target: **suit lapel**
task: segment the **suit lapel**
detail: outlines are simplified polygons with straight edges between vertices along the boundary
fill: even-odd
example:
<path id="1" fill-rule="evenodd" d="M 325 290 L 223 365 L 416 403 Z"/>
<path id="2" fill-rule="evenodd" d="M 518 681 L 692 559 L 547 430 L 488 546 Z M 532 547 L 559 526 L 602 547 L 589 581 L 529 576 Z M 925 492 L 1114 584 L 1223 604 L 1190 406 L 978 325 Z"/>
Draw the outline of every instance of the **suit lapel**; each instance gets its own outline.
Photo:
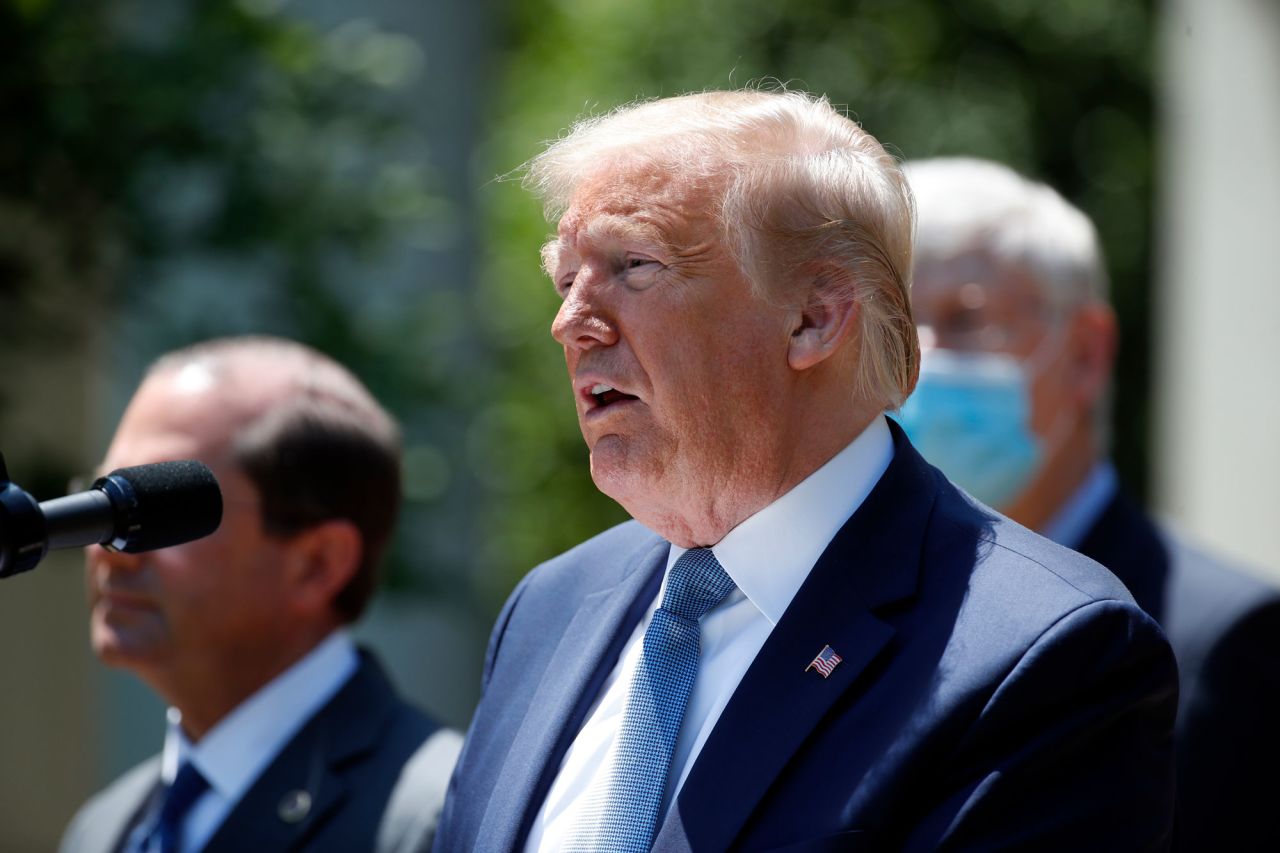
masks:
<path id="1" fill-rule="evenodd" d="M 285 850 L 298 848 L 304 838 L 347 798 L 346 784 L 336 767 L 374 748 L 383 721 L 394 708 L 394 693 L 374 662 L 363 655 L 360 667 L 340 692 L 297 733 L 235 806 L 204 849 L 209 853 L 242 853 L 247 850 Z"/>
<path id="2" fill-rule="evenodd" d="M 77 835 L 77 853 L 113 853 L 124 849 L 129 836 L 147 811 L 160 788 L 160 758 L 157 756 L 136 767 L 117 783 L 95 809 L 96 819 L 89 822 L 90 829 Z"/>
<path id="3" fill-rule="evenodd" d="M 488 805 L 474 849 L 507 850 L 521 846 L 561 761 L 625 643 L 658 590 L 670 545 L 656 537 L 632 556 L 627 574 L 617 586 L 584 597 L 550 660 L 497 779 L 501 780 Z"/>
<path id="4" fill-rule="evenodd" d="M 727 850 L 774 780 L 836 702 L 859 684 L 859 676 L 884 650 L 896 631 L 874 614 L 878 608 L 913 596 L 918 581 L 924 532 L 938 488 L 931 471 L 894 425 L 895 457 L 877 485 L 828 546 L 744 676 L 706 742 L 656 838 L 653 850 Z M 843 658 L 827 679 L 806 667 L 827 644 Z"/>

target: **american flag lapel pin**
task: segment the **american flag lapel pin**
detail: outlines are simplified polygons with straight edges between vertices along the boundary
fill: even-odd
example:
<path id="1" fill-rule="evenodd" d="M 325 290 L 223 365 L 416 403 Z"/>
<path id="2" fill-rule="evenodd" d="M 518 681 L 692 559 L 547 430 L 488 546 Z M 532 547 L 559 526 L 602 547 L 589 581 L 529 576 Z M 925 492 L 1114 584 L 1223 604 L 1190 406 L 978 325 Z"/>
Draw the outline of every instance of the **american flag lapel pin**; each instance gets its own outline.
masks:
<path id="1" fill-rule="evenodd" d="M 836 665 L 842 661 L 842 657 L 835 652 L 829 645 L 825 645 L 823 648 L 805 669 L 806 672 L 813 669 L 820 673 L 824 679 L 830 676 Z"/>

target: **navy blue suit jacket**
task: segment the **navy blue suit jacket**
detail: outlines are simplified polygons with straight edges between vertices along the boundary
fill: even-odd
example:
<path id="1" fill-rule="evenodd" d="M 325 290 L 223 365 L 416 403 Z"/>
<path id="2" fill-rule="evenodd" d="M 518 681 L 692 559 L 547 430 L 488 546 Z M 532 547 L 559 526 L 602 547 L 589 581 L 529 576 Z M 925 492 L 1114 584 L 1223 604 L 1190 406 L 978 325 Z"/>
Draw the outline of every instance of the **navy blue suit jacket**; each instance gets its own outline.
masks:
<path id="1" fill-rule="evenodd" d="M 1280 759 L 1280 591 L 1159 531 L 1147 516 L 1118 494 L 1096 521 L 1079 550 L 1112 570 L 1130 589 L 1138 603 L 1161 623 L 1173 646 L 1180 670 L 1181 696 L 1175 737 L 1178 775 L 1178 803 L 1174 848 L 1189 851 L 1280 851 L 1280 824 L 1274 819 L 1275 777 Z"/>
<path id="2" fill-rule="evenodd" d="M 430 849 L 448 778 L 459 746 L 457 733 L 442 728 L 399 698 L 374 658 L 363 652 L 360 666 L 350 680 L 294 736 L 234 807 L 203 849 L 205 853 L 279 853 L 286 851 L 409 853 Z M 160 788 L 160 761 L 157 755 L 130 771 L 83 806 L 67 829 L 59 849 L 64 853 L 113 853 L 125 846 L 133 826 Z M 288 816 L 282 805 L 304 793 L 308 806 Z"/>
<path id="3" fill-rule="evenodd" d="M 655 850 L 1144 850 L 1165 848 L 1173 819 L 1172 728 L 1177 703 L 1173 654 L 1159 629 L 1111 574 L 1086 558 L 1048 542 L 968 499 L 923 461 L 894 425 L 895 459 L 870 495 L 830 543 L 744 676 L 693 766 L 655 841 Z M 520 849 L 565 752 L 626 640 L 657 590 L 670 546 L 638 524 L 627 522 L 536 568 L 513 592 L 492 633 L 483 678 L 484 692 L 450 788 L 435 848 L 439 851 Z M 826 680 L 806 666 L 828 644 L 844 658 Z"/>

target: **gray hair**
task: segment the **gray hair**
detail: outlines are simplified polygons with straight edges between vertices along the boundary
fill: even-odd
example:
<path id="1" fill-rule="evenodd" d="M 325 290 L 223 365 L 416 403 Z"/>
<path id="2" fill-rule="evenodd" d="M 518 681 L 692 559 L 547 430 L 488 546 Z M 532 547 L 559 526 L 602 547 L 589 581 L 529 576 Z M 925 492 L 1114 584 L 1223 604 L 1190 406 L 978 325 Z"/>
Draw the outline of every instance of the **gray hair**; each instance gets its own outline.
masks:
<path id="1" fill-rule="evenodd" d="M 1014 265 L 1032 276 L 1055 319 L 1060 321 L 1081 305 L 1107 301 L 1109 285 L 1097 231 L 1089 218 L 1048 185 L 1030 180 L 1002 164 L 974 158 L 946 157 L 907 162 L 905 169 L 917 201 L 916 265 L 942 264 L 970 251 L 986 252 L 996 263 Z M 1111 388 L 1107 389 L 1093 411 L 1094 425 L 1103 448 L 1110 444 Z"/>
<path id="2" fill-rule="evenodd" d="M 919 365 L 919 348 L 909 302 L 913 209 L 912 194 L 897 162 L 871 135 L 833 108 L 827 99 L 799 92 L 744 90 L 700 93 L 627 105 L 602 116 L 583 119 L 528 164 L 525 185 L 543 201 L 548 220 L 562 216 L 581 181 L 602 167 L 628 163 L 658 169 L 678 168 L 688 180 L 703 181 L 718 191 L 715 210 L 728 251 L 762 298 L 788 303 L 798 297 L 787 285 L 801 269 L 821 281 L 822 297 L 833 302 L 853 301 L 859 308 L 859 360 L 855 393 L 886 408 L 897 408 L 913 388 Z"/>
<path id="3" fill-rule="evenodd" d="M 1026 178 L 999 163 L 971 158 L 951 157 L 908 162 L 904 167 L 917 201 L 916 266 L 946 262 L 972 250 L 988 253 L 995 262 L 1013 265 L 1026 271 L 1038 282 L 1053 309 L 1061 312 L 1086 302 L 1107 300 L 1108 281 L 1097 234 L 1092 222 L 1051 187 Z"/>

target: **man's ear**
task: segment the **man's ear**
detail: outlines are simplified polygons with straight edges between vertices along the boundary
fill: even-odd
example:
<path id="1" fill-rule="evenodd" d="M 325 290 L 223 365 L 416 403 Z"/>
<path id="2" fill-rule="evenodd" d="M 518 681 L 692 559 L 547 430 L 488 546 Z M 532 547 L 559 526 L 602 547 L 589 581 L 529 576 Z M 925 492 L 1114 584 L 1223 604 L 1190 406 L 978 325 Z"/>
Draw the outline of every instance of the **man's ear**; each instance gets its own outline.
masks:
<path id="1" fill-rule="evenodd" d="M 1070 382 L 1071 392 L 1086 410 L 1093 408 L 1106 392 L 1113 370 L 1118 343 L 1117 321 L 1113 309 L 1105 303 L 1093 302 L 1083 306 L 1075 312 L 1070 325 Z"/>
<path id="2" fill-rule="evenodd" d="M 362 536 L 354 523 L 344 519 L 331 519 L 293 535 L 288 546 L 288 575 L 291 593 L 290 599 L 296 609 L 303 612 L 319 612 L 331 609 L 335 598 L 356 573 L 363 553 Z"/>
<path id="3" fill-rule="evenodd" d="M 798 371 L 806 370 L 820 363 L 838 351 L 843 343 L 853 334 L 859 310 L 849 288 L 841 287 L 840 282 L 845 273 L 825 268 L 810 276 L 807 303 L 794 311 L 788 355 L 790 367 Z"/>

